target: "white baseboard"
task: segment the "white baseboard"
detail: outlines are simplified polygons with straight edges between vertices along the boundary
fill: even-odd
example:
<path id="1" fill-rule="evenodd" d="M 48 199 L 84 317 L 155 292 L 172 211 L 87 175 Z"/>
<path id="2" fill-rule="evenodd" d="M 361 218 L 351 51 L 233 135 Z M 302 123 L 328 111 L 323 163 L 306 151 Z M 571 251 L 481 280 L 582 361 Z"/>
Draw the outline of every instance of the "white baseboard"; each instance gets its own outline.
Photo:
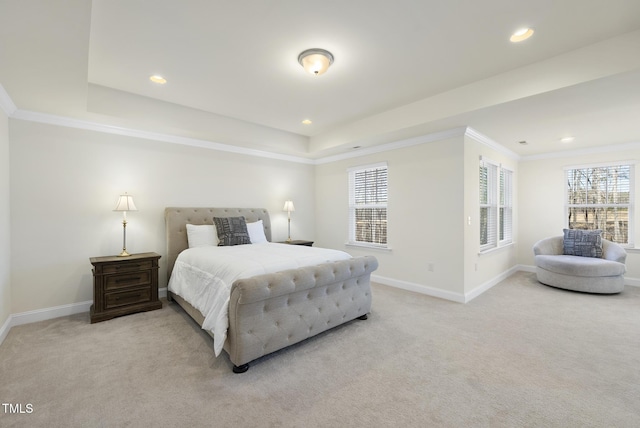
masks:
<path id="1" fill-rule="evenodd" d="M 13 319 L 9 326 L 14 326 L 36 322 L 85 312 L 89 312 L 90 308 L 94 301 L 86 301 L 83 302 L 65 305 L 49 308 L 25 312 L 11 315 L 9 319 Z M 167 287 L 158 289 L 159 299 L 167 296 Z"/>
<path id="2" fill-rule="evenodd" d="M 377 275 L 371 275 L 371 281 L 390 286 L 414 292 L 448 300 L 460 303 L 467 303 L 480 295 L 497 284 L 520 270 L 528 270 L 525 266 L 517 265 L 500 274 L 488 281 L 476 287 L 469 292 L 463 294 L 440 289 L 420 284 L 384 277 Z"/>
<path id="3" fill-rule="evenodd" d="M 93 301 L 82 302 L 77 303 L 42 309 L 24 312 L 10 315 L 0 330 L 0 345 L 1 345 L 12 327 L 20 325 L 42 321 L 89 311 Z"/>
<path id="4" fill-rule="evenodd" d="M 9 315 L 9 316 L 3 325 L 0 329 L 0 345 L 1 345 L 8 334 L 11 328 L 12 324 L 12 315 Z"/>
<path id="5" fill-rule="evenodd" d="M 533 273 L 537 272 L 536 271 L 536 267 L 532 265 L 518 265 L 516 266 L 518 271 L 523 271 Z"/>
<path id="6" fill-rule="evenodd" d="M 464 303 L 466 297 L 461 293 L 457 293 L 444 290 L 423 285 L 406 281 L 383 277 L 378 275 L 371 275 L 371 281 L 385 285 L 406 290 L 444 299 L 460 303 Z"/>
<path id="7" fill-rule="evenodd" d="M 640 279 L 636 278 L 625 277 L 625 285 L 640 287 Z"/>
<path id="8" fill-rule="evenodd" d="M 94 301 L 86 301 L 84 302 L 76 303 L 43 309 L 24 312 L 12 315 L 13 320 L 11 326 L 15 326 L 66 316 L 85 312 L 89 312 L 90 308 Z"/>
<path id="9" fill-rule="evenodd" d="M 94 301 L 83 302 L 36 310 L 19 313 L 10 315 L 3 325 L 0 329 L 0 345 L 1 345 L 12 327 L 20 325 L 32 323 L 80 313 L 89 312 L 91 306 Z M 165 298 L 167 295 L 167 287 L 158 289 L 159 298 Z"/>
<path id="10" fill-rule="evenodd" d="M 468 293 L 465 293 L 465 298 L 464 302 L 466 303 L 477 297 L 502 281 L 520 270 L 520 266 L 517 265 L 500 274 L 488 281 L 476 287 Z"/>

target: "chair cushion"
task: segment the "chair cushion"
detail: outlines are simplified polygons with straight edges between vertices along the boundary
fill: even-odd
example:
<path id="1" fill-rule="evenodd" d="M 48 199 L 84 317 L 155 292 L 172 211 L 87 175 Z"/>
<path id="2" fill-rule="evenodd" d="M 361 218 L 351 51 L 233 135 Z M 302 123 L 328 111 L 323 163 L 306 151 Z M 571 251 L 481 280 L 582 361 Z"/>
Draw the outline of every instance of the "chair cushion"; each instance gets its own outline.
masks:
<path id="1" fill-rule="evenodd" d="M 626 271 L 625 264 L 600 258 L 585 257 L 566 255 L 536 255 L 535 260 L 536 266 L 554 273 L 583 277 L 594 277 L 617 276 L 623 275 Z"/>

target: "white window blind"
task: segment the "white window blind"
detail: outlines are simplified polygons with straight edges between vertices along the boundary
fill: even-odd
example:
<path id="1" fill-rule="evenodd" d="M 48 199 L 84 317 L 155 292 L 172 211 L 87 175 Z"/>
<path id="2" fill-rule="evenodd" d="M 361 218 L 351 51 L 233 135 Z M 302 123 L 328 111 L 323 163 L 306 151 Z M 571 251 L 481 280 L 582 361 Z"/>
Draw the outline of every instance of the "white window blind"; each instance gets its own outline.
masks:
<path id="1" fill-rule="evenodd" d="M 387 213 L 388 191 L 388 173 L 386 163 L 350 169 L 349 174 L 349 242 L 352 243 L 387 247 Z"/>
<path id="2" fill-rule="evenodd" d="M 567 228 L 592 230 L 599 229 L 603 231 L 603 238 L 624 245 L 632 245 L 632 236 L 630 232 L 633 228 L 633 181 L 634 167 L 630 164 L 614 165 L 578 168 L 570 168 L 566 170 L 567 195 L 566 204 Z"/>
<path id="3" fill-rule="evenodd" d="M 481 159 L 479 168 L 480 218 L 480 251 L 484 251 L 512 242 L 513 201 L 513 172 L 485 159 Z"/>
<path id="4" fill-rule="evenodd" d="M 499 232 L 499 242 L 504 243 L 512 242 L 512 210 L 513 212 L 512 204 L 513 194 L 512 190 L 513 176 L 513 172 L 500 167 L 500 186 L 499 225 L 500 223 Z"/>

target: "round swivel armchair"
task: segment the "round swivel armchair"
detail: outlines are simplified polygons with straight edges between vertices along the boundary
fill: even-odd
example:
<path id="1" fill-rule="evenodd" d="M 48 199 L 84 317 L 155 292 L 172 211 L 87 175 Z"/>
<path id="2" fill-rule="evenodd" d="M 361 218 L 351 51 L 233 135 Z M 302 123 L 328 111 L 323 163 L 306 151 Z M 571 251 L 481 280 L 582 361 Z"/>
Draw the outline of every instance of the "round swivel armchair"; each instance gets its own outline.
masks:
<path id="1" fill-rule="evenodd" d="M 612 294 L 621 292 L 624 288 L 624 274 L 626 270 L 625 262 L 627 254 L 623 247 L 613 242 L 602 239 L 602 257 L 587 257 L 563 254 L 563 235 L 540 240 L 533 247 L 535 257 L 536 273 L 538 281 L 549 286 L 571 290 L 591 293 Z"/>

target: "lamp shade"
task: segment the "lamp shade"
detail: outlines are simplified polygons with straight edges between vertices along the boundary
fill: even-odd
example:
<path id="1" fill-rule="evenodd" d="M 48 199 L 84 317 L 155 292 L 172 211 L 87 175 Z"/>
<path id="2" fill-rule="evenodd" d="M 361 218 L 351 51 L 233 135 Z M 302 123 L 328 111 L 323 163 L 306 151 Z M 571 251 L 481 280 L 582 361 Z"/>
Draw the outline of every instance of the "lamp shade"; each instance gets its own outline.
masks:
<path id="1" fill-rule="evenodd" d="M 116 205 L 115 209 L 112 211 L 137 211 L 137 209 L 134 203 L 132 195 L 129 195 L 125 193 L 126 194 L 120 195 L 120 196 Z"/>
<path id="2" fill-rule="evenodd" d="M 292 212 L 296 210 L 292 201 L 289 200 L 285 202 L 283 209 L 283 211 Z"/>

